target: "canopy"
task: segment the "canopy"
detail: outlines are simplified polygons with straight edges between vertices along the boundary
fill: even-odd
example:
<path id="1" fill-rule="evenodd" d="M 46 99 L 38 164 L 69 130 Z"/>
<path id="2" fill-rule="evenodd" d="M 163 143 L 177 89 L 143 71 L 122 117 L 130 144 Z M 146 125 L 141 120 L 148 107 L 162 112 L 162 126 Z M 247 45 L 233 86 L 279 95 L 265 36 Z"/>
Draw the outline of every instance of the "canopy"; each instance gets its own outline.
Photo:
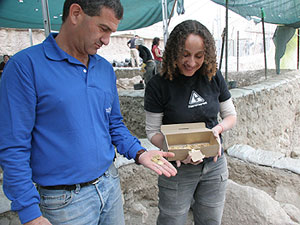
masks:
<path id="1" fill-rule="evenodd" d="M 265 16 L 265 22 L 269 23 L 286 25 L 296 28 L 300 27 L 300 0 L 228 0 L 229 9 L 246 18 L 247 19 L 257 19 L 261 18 L 261 9 L 263 9 Z M 41 0 L 0 0 L 0 27 L 44 29 Z M 130 30 L 149 26 L 162 20 L 162 0 L 121 0 L 124 7 L 124 17 L 118 28 L 119 31 L 126 30 Z M 51 30 L 59 30 L 61 23 L 62 10 L 64 0 L 50 0 L 48 2 L 51 26 Z M 168 0 L 168 10 L 170 13 L 175 0 Z M 211 0 L 216 3 L 225 6 L 226 0 Z"/>
<path id="2" fill-rule="evenodd" d="M 0 0 L 0 27 L 15 28 L 23 28 L 42 29 L 44 28 L 42 7 L 41 0 Z M 149 26 L 157 22 L 162 21 L 162 0 L 120 0 L 124 8 L 124 16 L 118 28 L 119 31 L 126 30 L 130 30 Z M 50 17 L 51 29 L 59 31 L 62 21 L 61 19 L 64 0 L 48 0 L 48 5 Z M 168 10 L 170 13 L 175 0 L 168 0 Z"/>
<path id="3" fill-rule="evenodd" d="M 257 19 L 261 18 L 261 9 L 263 9 L 265 16 L 265 22 L 269 23 L 286 25 L 296 28 L 300 27 L 300 0 L 228 0 L 229 9 L 246 18 L 247 19 Z M 44 29 L 41 0 L 0 0 L 0 27 L 17 28 Z M 124 17 L 118 28 L 119 31 L 136 29 L 149 26 L 157 22 L 162 21 L 162 0 L 121 0 L 124 7 Z M 62 10 L 64 0 L 48 0 L 51 28 L 53 30 L 59 30 L 61 23 Z M 167 0 L 168 6 L 168 12 L 170 13 L 175 0 Z M 216 3 L 225 6 L 226 0 L 211 0 Z M 181 0 L 179 6 L 183 4 L 183 0 Z"/>
<path id="4" fill-rule="evenodd" d="M 275 24 L 279 24 L 288 26 L 296 28 L 300 28 L 300 0 L 228 0 L 228 8 L 234 12 L 242 16 L 247 19 L 251 19 L 258 20 L 261 18 L 262 14 L 261 10 L 263 10 L 265 17 L 265 22 Z M 211 0 L 214 2 L 221 5 L 225 6 L 227 0 Z"/>

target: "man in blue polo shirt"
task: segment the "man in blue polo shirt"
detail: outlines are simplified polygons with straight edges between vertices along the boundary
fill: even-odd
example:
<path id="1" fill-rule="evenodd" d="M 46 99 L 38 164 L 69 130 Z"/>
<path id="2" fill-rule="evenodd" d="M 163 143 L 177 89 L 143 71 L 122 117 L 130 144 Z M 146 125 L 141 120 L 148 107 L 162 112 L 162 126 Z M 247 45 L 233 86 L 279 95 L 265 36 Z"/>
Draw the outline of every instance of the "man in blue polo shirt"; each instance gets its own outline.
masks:
<path id="1" fill-rule="evenodd" d="M 95 53 L 101 46 L 109 43 L 111 33 L 116 31 L 124 10 L 119 0 L 66 0 L 64 4 L 62 28 L 58 34 L 51 34 L 43 43 L 24 50 L 13 56 L 8 62 L 2 79 L 0 92 L 0 164 L 3 170 L 3 186 L 5 194 L 12 202 L 12 210 L 17 211 L 21 222 L 28 225 L 70 224 L 75 225 L 92 224 L 111 225 L 123 225 L 124 221 L 120 184 L 117 171 L 114 165 L 115 149 L 129 159 L 133 158 L 139 163 L 161 174 L 168 176 L 176 176 L 176 169 L 163 158 L 172 154 L 158 151 L 146 151 L 136 138 L 132 136 L 122 121 L 116 85 L 116 77 L 110 63 Z M 160 154 L 162 164 L 158 164 L 150 159 Z"/>

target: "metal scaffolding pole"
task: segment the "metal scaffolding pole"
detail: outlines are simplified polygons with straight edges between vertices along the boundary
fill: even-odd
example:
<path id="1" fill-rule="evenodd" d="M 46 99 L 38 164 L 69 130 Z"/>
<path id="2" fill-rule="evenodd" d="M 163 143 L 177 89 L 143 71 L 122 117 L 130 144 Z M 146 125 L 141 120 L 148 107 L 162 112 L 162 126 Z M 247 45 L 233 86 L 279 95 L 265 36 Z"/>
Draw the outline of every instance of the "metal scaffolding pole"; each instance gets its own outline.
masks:
<path id="1" fill-rule="evenodd" d="M 239 31 L 237 31 L 237 72 L 239 72 L 239 50 L 240 52 L 239 47 Z"/>
<path id="2" fill-rule="evenodd" d="M 265 25 L 264 20 L 265 14 L 263 8 L 261 8 L 262 25 L 263 39 L 264 56 L 265 72 L 265 77 L 267 80 L 267 65 L 266 50 L 266 45 L 265 30 Z"/>
<path id="3" fill-rule="evenodd" d="M 299 29 L 297 29 L 297 68 L 299 71 Z"/>
<path id="4" fill-rule="evenodd" d="M 164 42 L 164 46 L 166 46 L 166 44 L 168 37 L 169 33 L 168 35 L 168 23 L 167 8 L 167 0 L 162 0 L 162 8 L 163 24 L 163 28 Z"/>
<path id="5" fill-rule="evenodd" d="M 226 19 L 225 34 L 225 80 L 227 84 L 228 82 L 228 0 L 226 0 Z"/>
<path id="6" fill-rule="evenodd" d="M 51 31 L 50 19 L 49 12 L 48 4 L 48 0 L 43 0 L 41 1 L 42 5 L 43 18 L 45 33 L 46 38 L 50 33 Z"/>
<path id="7" fill-rule="evenodd" d="M 32 33 L 32 29 L 30 28 L 28 29 L 30 41 L 30 45 L 33 46 L 33 42 Z"/>

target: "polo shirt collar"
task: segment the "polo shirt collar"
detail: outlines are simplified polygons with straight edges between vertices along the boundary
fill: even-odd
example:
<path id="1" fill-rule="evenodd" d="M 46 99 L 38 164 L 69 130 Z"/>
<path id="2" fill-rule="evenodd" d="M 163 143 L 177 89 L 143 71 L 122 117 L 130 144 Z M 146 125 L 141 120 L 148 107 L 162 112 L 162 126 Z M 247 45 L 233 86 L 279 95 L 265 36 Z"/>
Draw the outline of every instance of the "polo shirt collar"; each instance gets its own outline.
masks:
<path id="1" fill-rule="evenodd" d="M 59 34 L 57 33 L 50 33 L 43 43 L 44 51 L 46 56 L 50 59 L 56 61 L 61 61 L 66 60 L 74 64 L 82 64 L 81 62 L 61 49 L 57 44 L 55 40 L 55 37 Z M 98 60 L 101 60 L 101 57 L 97 55 L 89 55 L 89 67 L 92 66 L 94 66 Z"/>

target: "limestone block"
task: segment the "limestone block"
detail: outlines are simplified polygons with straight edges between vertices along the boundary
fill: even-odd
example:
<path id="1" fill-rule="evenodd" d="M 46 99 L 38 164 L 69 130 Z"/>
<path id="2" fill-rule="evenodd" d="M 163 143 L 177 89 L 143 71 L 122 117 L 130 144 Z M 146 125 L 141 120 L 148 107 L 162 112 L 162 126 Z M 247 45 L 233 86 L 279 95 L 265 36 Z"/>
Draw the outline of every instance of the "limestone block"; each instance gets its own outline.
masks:
<path id="1" fill-rule="evenodd" d="M 140 83 L 141 80 L 142 82 L 142 77 L 140 76 L 134 76 L 131 78 L 121 78 L 117 80 L 117 88 L 120 90 L 133 90 L 134 88 L 134 84 L 136 84 Z"/>
<path id="2" fill-rule="evenodd" d="M 282 158 L 276 161 L 273 166 L 277 168 L 283 169 L 287 169 L 294 172 L 298 174 L 300 174 L 300 159 L 296 159 L 285 157 L 286 158 Z"/>
<path id="3" fill-rule="evenodd" d="M 2 186 L 1 184 L 0 191 L 0 214 L 6 212 L 10 211 L 10 203 L 11 203 L 6 197 L 4 194 L 2 187 Z"/>
<path id="4" fill-rule="evenodd" d="M 300 209 L 291 204 L 284 204 L 282 207 L 294 222 L 296 222 L 300 224 Z"/>
<path id="5" fill-rule="evenodd" d="M 289 204 L 291 204 L 295 206 L 300 210 L 300 190 L 294 187 L 292 187 L 283 183 L 283 184 L 278 185 L 276 188 L 275 196 L 274 199 L 278 201 L 283 203 L 287 202 L 287 199 L 289 199 Z M 300 214 L 299 215 L 300 217 Z"/>
<path id="6" fill-rule="evenodd" d="M 255 149 L 248 145 L 234 145 L 228 149 L 227 150 L 228 155 L 236 157 L 245 161 L 261 165 L 269 166 L 273 166 L 275 162 L 279 159 L 284 157 L 285 155 L 281 153 L 257 149 Z"/>
<path id="7" fill-rule="evenodd" d="M 238 184 L 230 180 L 229 179 L 226 196 L 226 200 L 223 217 L 222 223 L 223 225 L 240 224 L 250 224 L 287 225 L 294 225 L 299 224 L 292 220 L 278 202 L 265 192 L 252 187 L 244 186 Z"/>
<path id="8" fill-rule="evenodd" d="M 125 78 L 132 78 L 136 76 L 142 77 L 143 73 L 140 68 L 130 68 L 132 67 L 126 68 L 126 67 L 124 68 L 115 68 L 115 73 L 118 79 Z"/>
<path id="9" fill-rule="evenodd" d="M 3 225 L 10 225 L 10 220 L 9 219 L 5 217 L 6 218 L 0 218 L 0 224 Z"/>

